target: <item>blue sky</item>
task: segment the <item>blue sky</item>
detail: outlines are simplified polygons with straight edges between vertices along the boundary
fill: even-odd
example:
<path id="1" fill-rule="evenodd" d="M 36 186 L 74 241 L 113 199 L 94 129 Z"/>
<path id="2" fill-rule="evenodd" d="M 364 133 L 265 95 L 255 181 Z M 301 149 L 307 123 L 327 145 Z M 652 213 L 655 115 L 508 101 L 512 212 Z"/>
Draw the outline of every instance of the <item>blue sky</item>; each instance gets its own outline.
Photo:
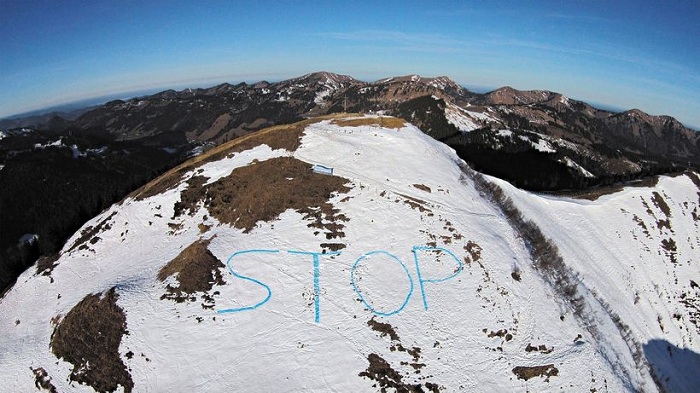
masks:
<path id="1" fill-rule="evenodd" d="M 500 87 L 508 84 L 518 89 L 548 89 L 587 101 L 626 109 L 637 108 L 653 114 L 669 114 L 700 130 L 700 4 L 699 0 L 649 1 L 456 1 L 452 2 L 380 1 L 307 2 L 297 1 L 69 1 L 0 0 L 0 117 L 87 98 L 142 90 L 207 86 L 223 82 L 274 81 L 322 70 L 346 74 L 368 81 L 401 74 L 446 75 L 466 86 Z"/>

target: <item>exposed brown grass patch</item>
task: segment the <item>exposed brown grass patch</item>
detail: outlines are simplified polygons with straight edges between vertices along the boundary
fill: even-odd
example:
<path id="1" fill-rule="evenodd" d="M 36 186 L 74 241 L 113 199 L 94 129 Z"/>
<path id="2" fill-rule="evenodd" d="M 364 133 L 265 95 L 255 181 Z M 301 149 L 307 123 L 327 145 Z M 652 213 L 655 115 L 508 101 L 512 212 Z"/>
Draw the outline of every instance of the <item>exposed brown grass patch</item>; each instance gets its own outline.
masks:
<path id="1" fill-rule="evenodd" d="M 200 230 L 200 234 L 204 234 L 205 233 L 211 229 L 211 226 L 209 225 L 203 224 L 205 223 L 202 223 L 198 224 L 198 229 Z"/>
<path id="2" fill-rule="evenodd" d="M 378 386 L 374 386 L 380 388 L 382 392 L 386 392 L 388 388 L 398 392 L 425 392 L 424 388 L 431 392 L 439 392 L 440 388 L 437 384 L 426 382 L 425 385 L 419 384 L 412 384 L 403 382 L 403 376 L 398 371 L 394 370 L 388 362 L 379 355 L 373 353 L 368 356 L 369 365 L 366 371 L 359 372 L 359 376 L 368 378 L 377 382 Z"/>
<path id="3" fill-rule="evenodd" d="M 650 235 L 647 227 L 643 220 L 640 218 L 635 214 L 634 216 L 633 214 L 633 221 L 637 223 L 640 228 L 641 228 L 643 233 L 648 237 L 650 237 Z"/>
<path id="4" fill-rule="evenodd" d="M 41 389 L 49 391 L 51 393 L 58 393 L 56 387 L 52 384 L 51 379 L 52 379 L 44 368 L 40 367 L 35 369 L 30 367 L 30 368 L 35 376 L 35 386 L 37 389 Z"/>
<path id="5" fill-rule="evenodd" d="M 403 202 L 408 205 L 412 208 L 422 213 L 427 212 L 429 216 L 432 215 L 432 211 L 426 207 L 427 203 L 423 200 L 405 195 L 398 193 L 404 200 Z"/>
<path id="6" fill-rule="evenodd" d="M 73 381 L 87 385 L 99 392 L 114 392 L 120 384 L 127 393 L 133 390 L 133 381 L 119 355 L 119 348 L 123 334 L 128 334 L 125 313 L 123 309 L 117 305 L 118 295 L 113 287 L 107 293 L 88 295 L 69 311 L 61 321 L 57 323 L 51 338 L 51 349 L 55 356 L 63 359 L 74 366 L 69 378 Z"/>
<path id="7" fill-rule="evenodd" d="M 515 270 L 511 272 L 511 277 L 516 281 L 520 282 L 522 279 L 521 273 L 520 270 Z"/>
<path id="8" fill-rule="evenodd" d="M 413 188 L 414 187 L 426 192 L 431 193 L 431 188 L 423 184 L 413 184 Z"/>
<path id="9" fill-rule="evenodd" d="M 224 264 L 212 254 L 208 247 L 211 240 L 197 240 L 186 248 L 176 257 L 160 269 L 157 276 L 162 283 L 169 277 L 174 276 L 179 285 L 175 287 L 169 284 L 166 287 L 166 294 L 162 295 L 161 299 L 169 299 L 177 302 L 196 301 L 196 292 L 202 292 L 204 301 L 203 308 L 213 308 L 213 298 L 206 293 L 212 289 L 214 284 L 225 285 L 220 269 L 225 268 Z"/>
<path id="10" fill-rule="evenodd" d="M 695 185 L 698 189 L 699 191 L 700 189 L 700 177 L 696 172 L 690 171 L 688 171 L 684 173 Z"/>
<path id="11" fill-rule="evenodd" d="M 110 230 L 112 225 L 108 222 L 116 215 L 116 211 L 107 217 L 94 226 L 89 226 L 81 231 L 81 235 L 73 244 L 67 252 L 70 252 L 77 248 L 81 250 L 90 248 L 84 243 L 90 241 L 91 244 L 95 244 L 100 238 L 95 236 L 104 230 Z"/>
<path id="12" fill-rule="evenodd" d="M 553 193 L 556 195 L 560 195 L 569 197 L 577 199 L 583 199 L 587 200 L 594 201 L 603 196 L 607 195 L 611 195 L 624 190 L 624 186 L 617 184 L 615 185 L 605 186 L 584 190 L 568 192 L 565 191 Z"/>
<path id="13" fill-rule="evenodd" d="M 626 185 L 634 187 L 650 187 L 648 188 L 654 187 L 657 185 L 660 178 L 657 174 L 653 176 L 648 176 L 640 179 L 634 180 L 625 184 Z"/>
<path id="14" fill-rule="evenodd" d="M 666 252 L 670 259 L 673 264 L 677 263 L 677 255 L 676 257 L 677 250 L 677 246 L 675 241 L 672 237 L 668 239 L 662 239 L 661 244 L 662 247 Z"/>
<path id="15" fill-rule="evenodd" d="M 549 382 L 549 378 L 552 376 L 558 376 L 558 369 L 552 363 L 547 365 L 527 367 L 529 366 L 519 366 L 515 367 L 512 371 L 519 379 L 528 380 L 535 377 L 546 377 L 545 382 Z"/>
<path id="16" fill-rule="evenodd" d="M 386 128 L 398 129 L 407 126 L 404 120 L 399 118 L 393 117 L 380 116 L 378 117 L 366 117 L 354 119 L 337 119 L 332 121 L 332 125 L 333 124 L 343 127 L 353 127 L 369 125 L 372 126 L 376 126 Z"/>
<path id="17" fill-rule="evenodd" d="M 348 221 L 347 217 L 339 213 L 328 201 L 334 193 L 344 193 L 350 190 L 344 184 L 349 181 L 343 178 L 313 173 L 309 164 L 290 157 L 278 157 L 236 169 L 229 175 L 203 187 L 190 187 L 182 193 L 182 201 L 189 201 L 186 205 L 176 204 L 176 215 L 188 212 L 194 214 L 198 202 L 202 201 L 210 214 L 221 222 L 228 224 L 249 233 L 259 221 L 270 222 L 288 209 L 292 209 L 304 214 L 304 218 L 312 220 L 309 226 L 328 230 L 327 239 L 345 236 L 341 229 L 345 226 L 335 221 Z"/>
<path id="18" fill-rule="evenodd" d="M 285 149 L 291 152 L 295 151 L 300 145 L 304 130 L 308 125 L 329 119 L 337 118 L 337 115 L 330 115 L 306 120 L 292 124 L 273 126 L 241 137 L 220 145 L 175 167 L 156 179 L 150 182 L 130 195 L 137 200 L 142 200 L 157 195 L 174 188 L 181 183 L 184 174 L 206 163 L 219 160 L 229 155 L 248 150 L 266 143 L 272 150 Z"/>
<path id="19" fill-rule="evenodd" d="M 476 243 L 470 240 L 470 241 L 466 242 L 468 243 L 462 248 L 470 254 L 471 258 L 471 260 L 475 262 L 479 261 L 481 257 L 482 247 Z"/>
<path id="20" fill-rule="evenodd" d="M 501 329 L 497 331 L 490 331 L 487 335 L 487 337 L 491 338 L 496 337 L 505 338 L 508 334 L 508 330 L 506 329 Z"/>
<path id="21" fill-rule="evenodd" d="M 380 333 L 380 337 L 384 337 L 388 335 L 392 341 L 401 341 L 393 326 L 387 323 L 383 323 L 375 320 L 374 317 L 368 321 L 367 324 L 369 326 L 374 330 Z"/>
<path id="22" fill-rule="evenodd" d="M 657 220 L 657 227 L 660 231 L 661 230 L 664 228 L 666 228 L 672 231 L 671 224 L 670 220 L 668 219 L 664 220 Z"/>
<path id="23" fill-rule="evenodd" d="M 594 201 L 603 196 L 607 195 L 611 195 L 624 190 L 624 187 L 654 187 L 658 184 L 659 176 L 650 176 L 644 178 L 627 182 L 620 184 L 614 184 L 605 186 L 601 186 L 583 190 L 567 191 L 554 192 L 553 194 L 558 195 L 565 196 L 577 199 L 582 199 Z"/>
<path id="24" fill-rule="evenodd" d="M 320 246 L 323 250 L 324 254 L 326 251 L 326 249 L 332 252 L 338 251 L 342 249 L 346 248 L 346 245 L 342 243 L 321 243 Z"/>
<path id="25" fill-rule="evenodd" d="M 526 352 L 539 352 L 545 354 L 551 353 L 553 350 L 553 348 L 548 348 L 546 345 L 542 344 L 538 346 L 534 346 L 529 343 L 528 343 L 525 349 Z"/>
<path id="26" fill-rule="evenodd" d="M 658 208 L 667 216 L 665 217 L 670 217 L 671 213 L 669 206 L 667 204 L 663 198 L 657 191 L 653 192 L 651 200 L 655 205 Z"/>
<path id="27" fill-rule="evenodd" d="M 194 176 L 187 181 L 188 187 L 185 191 L 180 193 L 180 200 L 174 204 L 174 218 L 179 216 L 186 210 L 194 212 L 197 210 L 197 205 L 201 198 L 197 190 L 201 190 L 202 186 L 210 179 L 203 176 Z"/>
<path id="28" fill-rule="evenodd" d="M 49 276 L 51 278 L 51 282 L 53 282 L 53 278 L 51 276 L 53 269 L 58 265 L 57 262 L 61 254 L 57 253 L 56 254 L 48 255 L 41 256 L 37 261 L 36 265 L 37 269 L 36 274 L 40 274 L 45 276 Z"/>

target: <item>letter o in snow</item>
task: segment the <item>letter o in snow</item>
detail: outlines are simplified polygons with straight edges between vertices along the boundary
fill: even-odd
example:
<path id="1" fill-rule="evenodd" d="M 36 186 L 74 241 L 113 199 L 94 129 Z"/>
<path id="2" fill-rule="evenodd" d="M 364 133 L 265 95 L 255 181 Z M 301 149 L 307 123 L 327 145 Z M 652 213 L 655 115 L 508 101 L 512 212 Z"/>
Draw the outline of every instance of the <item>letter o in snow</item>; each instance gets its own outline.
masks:
<path id="1" fill-rule="evenodd" d="M 393 254 L 385 251 L 372 251 L 363 255 L 356 260 L 351 269 L 351 282 L 353 289 L 367 309 L 373 313 L 380 316 L 389 316 L 394 315 L 402 311 L 406 306 L 414 290 L 414 284 L 411 276 L 407 268 L 399 258 Z M 376 255 L 377 254 L 385 255 L 397 262 L 401 267 L 409 281 L 409 290 L 402 304 L 395 310 L 388 312 L 384 312 L 378 311 L 367 302 L 361 292 L 357 287 L 355 273 L 357 268 L 363 260 L 372 255 Z"/>

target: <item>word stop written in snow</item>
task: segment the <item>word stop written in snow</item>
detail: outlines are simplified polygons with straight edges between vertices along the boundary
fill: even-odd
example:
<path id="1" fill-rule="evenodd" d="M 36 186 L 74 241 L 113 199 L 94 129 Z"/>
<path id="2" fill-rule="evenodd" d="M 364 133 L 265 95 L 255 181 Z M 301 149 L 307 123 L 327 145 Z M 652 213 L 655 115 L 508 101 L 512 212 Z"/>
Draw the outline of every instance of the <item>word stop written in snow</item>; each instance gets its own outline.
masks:
<path id="1" fill-rule="evenodd" d="M 356 260 L 352 266 L 350 273 L 350 282 L 354 291 L 367 309 L 376 315 L 389 316 L 400 313 L 407 305 L 414 291 L 414 279 L 405 264 L 395 255 L 386 251 L 376 250 L 365 253 Z M 386 257 L 381 259 L 389 262 L 398 264 L 408 280 L 409 286 L 405 297 L 401 305 L 391 311 L 383 312 L 377 310 L 366 300 L 356 282 L 356 271 L 371 255 L 382 255 Z M 452 252 L 444 248 L 436 247 L 414 246 L 412 250 L 416 273 L 418 286 L 420 290 L 424 309 L 428 311 L 428 304 L 425 283 L 439 283 L 453 279 L 463 271 L 463 264 Z M 235 252 L 228 259 L 226 263 L 230 273 L 237 278 L 251 282 L 265 289 L 266 293 L 265 298 L 254 304 L 233 308 L 219 310 L 218 313 L 231 313 L 257 309 L 267 303 L 272 298 L 272 291 L 268 285 L 258 279 L 241 275 L 235 271 L 232 264 L 239 255 L 250 254 L 279 253 L 281 250 L 263 249 L 254 249 Z M 433 251 L 444 253 L 455 261 L 456 268 L 449 276 L 438 278 L 424 278 L 421 271 L 421 258 L 418 254 Z M 315 320 L 316 323 L 320 322 L 320 293 L 321 287 L 319 270 L 320 266 L 320 260 L 322 256 L 340 255 L 342 252 L 334 252 L 324 253 L 288 250 L 289 254 L 310 256 L 313 263 L 313 273 Z"/>

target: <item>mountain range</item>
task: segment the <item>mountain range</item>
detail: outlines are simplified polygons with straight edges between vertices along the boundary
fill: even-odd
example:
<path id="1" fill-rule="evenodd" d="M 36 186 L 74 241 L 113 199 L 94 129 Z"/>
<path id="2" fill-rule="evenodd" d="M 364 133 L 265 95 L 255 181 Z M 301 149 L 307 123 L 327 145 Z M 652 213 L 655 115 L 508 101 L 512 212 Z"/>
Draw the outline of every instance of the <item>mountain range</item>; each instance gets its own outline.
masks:
<path id="1" fill-rule="evenodd" d="M 226 141 L 173 167 L 86 222 L 53 257 L 41 257 L 0 299 L 0 374 L 7 391 L 269 391 L 460 391 L 693 392 L 700 383 L 700 288 L 697 283 L 700 242 L 700 176 L 694 171 L 658 176 L 637 184 L 583 190 L 575 197 L 531 192 L 473 169 L 454 149 L 402 118 L 373 114 L 333 114 L 272 127 Z M 541 149 L 558 147 L 553 137 L 519 133 L 501 127 L 493 133 L 516 140 L 527 135 L 529 144 Z M 414 86 L 431 94 L 426 98 L 460 115 L 451 120 L 480 119 L 441 97 L 432 98 L 432 81 Z M 145 125 L 138 132 L 154 137 Z"/>
<path id="2" fill-rule="evenodd" d="M 618 113 L 595 108 L 587 104 L 550 91 L 520 91 L 507 86 L 484 94 L 472 93 L 447 77 L 425 78 L 416 75 L 388 78 L 371 83 L 358 81 L 350 76 L 319 72 L 275 83 L 261 82 L 253 84 L 221 85 L 206 89 L 188 89 L 178 92 L 170 90 L 150 96 L 123 101 L 113 101 L 88 112 L 71 122 L 55 119 L 47 124 L 48 129 L 62 132 L 70 128 L 85 132 L 101 133 L 118 140 L 131 140 L 160 135 L 191 142 L 224 142 L 266 126 L 294 121 L 309 117 L 339 112 L 383 113 L 400 117 L 417 125 L 428 134 L 457 149 L 461 156 L 489 174 L 493 172 L 519 186 L 534 189 L 578 188 L 651 173 L 665 172 L 669 169 L 700 165 L 699 134 L 669 116 L 652 116 L 635 109 Z M 546 179 L 524 179 L 518 174 L 490 164 L 493 153 L 506 157 L 515 166 L 529 165 L 540 166 L 557 175 Z M 497 133 L 503 129 L 513 131 L 513 134 Z"/>

